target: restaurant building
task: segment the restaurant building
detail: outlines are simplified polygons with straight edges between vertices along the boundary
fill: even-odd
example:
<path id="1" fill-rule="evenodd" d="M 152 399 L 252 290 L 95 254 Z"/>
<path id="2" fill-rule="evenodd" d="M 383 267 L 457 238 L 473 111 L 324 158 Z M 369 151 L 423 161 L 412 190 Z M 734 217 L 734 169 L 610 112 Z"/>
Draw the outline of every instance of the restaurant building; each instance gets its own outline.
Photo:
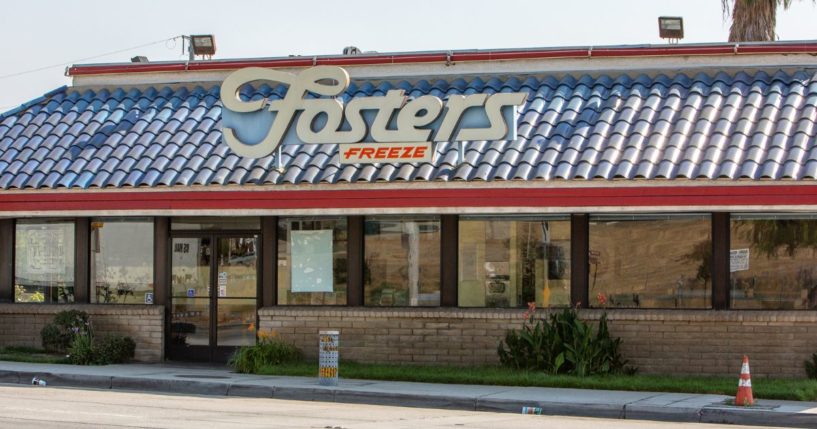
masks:
<path id="1" fill-rule="evenodd" d="M 743 354 L 751 356 L 754 375 L 803 376 L 802 361 L 817 351 L 817 58 L 817 42 L 642 46 L 460 51 L 70 66 L 71 83 L 0 116 L 0 300 L 0 345 L 39 345 L 39 331 L 60 309 L 79 308 L 90 313 L 97 332 L 119 332 L 136 338 L 138 360 L 223 360 L 237 346 L 253 344 L 261 330 L 272 332 L 315 356 L 319 329 L 339 329 L 342 358 L 361 361 L 474 365 L 497 362 L 496 347 L 507 329 L 521 326 L 523 309 L 532 301 L 541 309 L 578 306 L 582 318 L 593 321 L 606 311 L 612 333 L 623 338 L 623 356 L 645 373 L 735 374 Z"/>

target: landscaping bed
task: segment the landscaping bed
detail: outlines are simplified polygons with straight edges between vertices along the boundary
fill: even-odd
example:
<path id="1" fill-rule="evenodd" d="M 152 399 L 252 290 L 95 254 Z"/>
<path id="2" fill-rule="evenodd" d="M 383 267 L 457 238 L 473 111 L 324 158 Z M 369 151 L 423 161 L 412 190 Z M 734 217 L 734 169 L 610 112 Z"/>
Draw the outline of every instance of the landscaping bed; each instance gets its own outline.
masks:
<path id="1" fill-rule="evenodd" d="M 410 366 L 404 365 L 366 364 L 350 362 L 340 362 L 339 371 L 342 378 L 436 383 L 568 388 L 607 390 L 642 391 L 735 395 L 739 377 L 662 376 L 654 375 L 612 375 L 579 377 L 567 375 L 548 375 L 541 372 L 523 371 L 495 366 L 481 367 Z M 817 401 L 817 380 L 772 378 L 754 378 L 753 383 L 754 398 L 785 400 Z M 277 365 L 262 366 L 256 373 L 266 375 L 293 376 L 318 376 L 318 362 L 299 362 Z"/>
<path id="2" fill-rule="evenodd" d="M 71 362 L 65 354 L 51 353 L 44 350 L 30 347 L 18 346 L 7 346 L 9 347 L 0 348 L 0 361 L 10 361 L 36 363 L 55 363 L 60 364 Z"/>

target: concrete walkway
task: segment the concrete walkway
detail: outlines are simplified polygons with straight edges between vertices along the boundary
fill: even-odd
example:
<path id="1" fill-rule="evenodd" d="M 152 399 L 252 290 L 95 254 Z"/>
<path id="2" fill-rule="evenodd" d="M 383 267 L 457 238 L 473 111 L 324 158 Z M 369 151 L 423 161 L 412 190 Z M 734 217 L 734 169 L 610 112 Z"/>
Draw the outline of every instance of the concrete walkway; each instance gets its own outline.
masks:
<path id="1" fill-rule="evenodd" d="M 133 390 L 184 394 L 257 397 L 296 400 L 373 404 L 519 413 L 523 407 L 541 407 L 543 414 L 666 421 L 728 423 L 750 425 L 817 428 L 817 403 L 809 402 L 761 400 L 749 408 L 723 405 L 728 396 L 690 394 L 520 387 L 462 385 L 341 379 L 338 386 L 328 387 L 319 385 L 317 377 L 290 377 L 237 374 L 224 367 L 164 364 L 135 364 L 100 366 L 83 366 L 0 362 L 0 383 L 29 384 L 34 376 L 47 381 L 47 387 L 70 387 Z"/>

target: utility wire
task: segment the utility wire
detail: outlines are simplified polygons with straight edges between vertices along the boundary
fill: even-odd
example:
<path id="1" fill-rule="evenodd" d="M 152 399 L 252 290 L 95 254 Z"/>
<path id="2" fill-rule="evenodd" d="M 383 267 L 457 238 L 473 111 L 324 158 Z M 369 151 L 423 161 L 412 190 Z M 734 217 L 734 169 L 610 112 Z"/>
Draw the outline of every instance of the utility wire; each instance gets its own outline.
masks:
<path id="1" fill-rule="evenodd" d="M 166 43 L 184 37 L 182 36 L 176 36 L 174 37 L 160 40 L 145 44 L 105 53 L 89 57 L 82 58 L 61 63 L 24 71 L 4 75 L 0 75 L 0 80 L 32 73 L 76 63 L 116 54 L 162 43 Z"/>

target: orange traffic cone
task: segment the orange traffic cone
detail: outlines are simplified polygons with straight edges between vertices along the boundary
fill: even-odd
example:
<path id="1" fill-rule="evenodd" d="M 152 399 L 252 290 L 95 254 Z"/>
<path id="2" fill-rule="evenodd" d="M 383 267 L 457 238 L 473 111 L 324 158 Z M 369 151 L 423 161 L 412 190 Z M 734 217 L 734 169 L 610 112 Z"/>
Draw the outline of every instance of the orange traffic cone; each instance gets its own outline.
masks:
<path id="1" fill-rule="evenodd" d="M 752 406 L 754 403 L 750 373 L 748 356 L 744 355 L 737 392 L 735 400 L 735 405 L 740 406 Z"/>

